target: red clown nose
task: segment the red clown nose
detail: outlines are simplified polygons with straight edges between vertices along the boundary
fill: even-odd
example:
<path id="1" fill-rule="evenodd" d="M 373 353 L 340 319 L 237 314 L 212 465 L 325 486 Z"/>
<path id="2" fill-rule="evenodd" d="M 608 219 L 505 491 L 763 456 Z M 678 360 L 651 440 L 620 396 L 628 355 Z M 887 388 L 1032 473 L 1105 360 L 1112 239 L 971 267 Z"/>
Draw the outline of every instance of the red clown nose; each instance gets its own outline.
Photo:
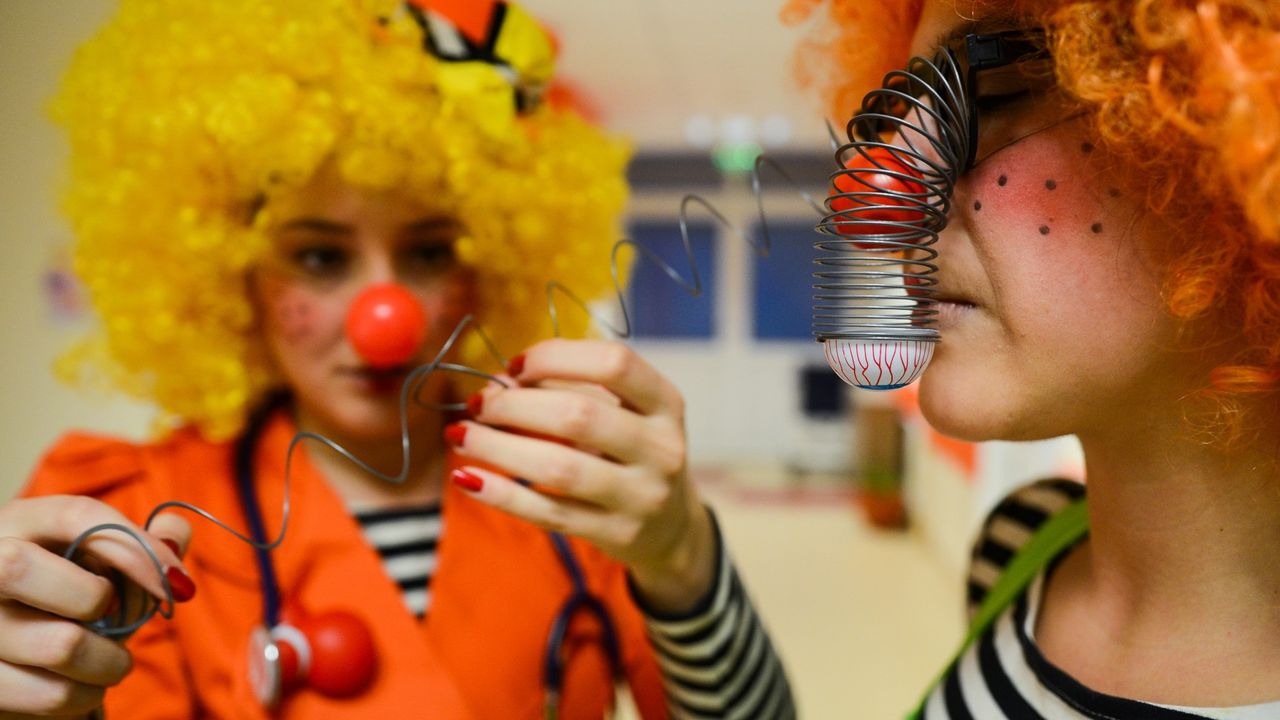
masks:
<path id="1" fill-rule="evenodd" d="M 849 214 L 837 216 L 835 228 L 839 233 L 851 236 L 899 233 L 902 228 L 865 221 L 884 221 L 906 223 L 922 220 L 923 214 L 917 207 L 924 200 L 925 186 L 909 179 L 922 179 L 921 173 L 913 167 L 900 161 L 890 150 L 882 147 L 872 147 L 864 154 L 856 153 L 845 162 L 845 168 L 850 171 L 835 175 L 829 205 L 832 211 Z M 839 193 L 859 193 L 852 197 L 838 197 Z M 901 197 L 914 194 L 915 198 Z"/>
<path id="2" fill-rule="evenodd" d="M 345 329 L 349 341 L 361 357 L 371 366 L 377 368 L 388 368 L 403 364 L 417 354 L 425 338 L 427 321 L 423 307 L 409 291 L 393 282 L 371 286 L 362 291 L 351 304 L 346 318 Z"/>

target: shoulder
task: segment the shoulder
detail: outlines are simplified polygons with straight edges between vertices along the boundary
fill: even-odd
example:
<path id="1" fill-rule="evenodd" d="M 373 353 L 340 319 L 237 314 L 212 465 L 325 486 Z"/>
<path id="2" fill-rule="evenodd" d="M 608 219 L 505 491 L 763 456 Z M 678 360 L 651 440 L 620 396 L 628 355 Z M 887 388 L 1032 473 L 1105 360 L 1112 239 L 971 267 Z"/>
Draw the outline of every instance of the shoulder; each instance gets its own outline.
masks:
<path id="1" fill-rule="evenodd" d="M 225 443 L 215 443 L 206 439 L 193 429 L 183 427 L 153 442 L 137 442 L 110 436 L 79 432 L 68 433 L 55 442 L 38 462 L 21 494 L 28 497 L 60 494 L 85 495 L 99 498 L 150 495 L 165 492 L 183 467 L 197 467 L 220 453 L 225 453 Z"/>
<path id="2" fill-rule="evenodd" d="M 1011 560 L 1035 533 L 1050 518 L 1085 495 L 1085 486 L 1077 481 L 1061 478 L 1051 478 L 1037 481 L 1014 490 L 995 506 L 986 518 L 974 541 L 967 582 L 967 608 L 970 615 L 977 609 Z"/>

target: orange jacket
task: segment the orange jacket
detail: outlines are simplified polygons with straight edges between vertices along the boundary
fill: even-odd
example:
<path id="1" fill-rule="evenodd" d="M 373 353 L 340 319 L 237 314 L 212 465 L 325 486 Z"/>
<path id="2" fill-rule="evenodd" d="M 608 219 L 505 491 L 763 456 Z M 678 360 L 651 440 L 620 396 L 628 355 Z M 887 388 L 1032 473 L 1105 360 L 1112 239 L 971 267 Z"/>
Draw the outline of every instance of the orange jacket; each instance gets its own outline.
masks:
<path id="1" fill-rule="evenodd" d="M 386 720 L 426 716 L 437 720 L 541 718 L 543 698 L 541 656 L 552 619 L 571 591 L 567 576 L 545 532 L 486 506 L 446 483 L 443 528 L 428 617 L 421 623 L 412 616 L 354 519 L 302 452 L 294 452 L 292 511 L 287 537 L 273 556 L 283 601 L 313 612 L 342 608 L 362 616 L 374 635 L 379 661 L 378 675 L 366 693 L 348 700 L 331 700 L 305 689 L 290 696 L 273 717 Z M 122 720 L 201 718 L 261 720 L 271 717 L 254 699 L 249 683 L 247 652 L 251 630 L 263 621 L 259 577 L 252 547 L 193 515 L 195 534 L 185 561 L 199 591 L 169 622 L 157 616 L 128 641 L 136 666 L 123 683 L 107 692 L 107 717 Z M 156 444 L 140 445 L 88 435 L 70 435 L 59 442 L 39 464 L 25 495 L 80 494 L 100 498 L 140 524 L 159 502 L 174 499 L 192 502 L 248 535 L 235 492 L 231 443 L 210 443 L 191 430 L 183 430 Z M 593 592 L 605 602 L 617 626 L 628 685 L 644 718 L 668 716 L 661 679 L 640 613 L 630 601 L 623 567 L 584 542 L 571 542 Z M 612 701 L 613 689 L 597 623 L 588 613 L 577 614 L 566 644 L 569 654 L 561 709 L 563 718 L 601 718 Z M 269 536 L 279 527 L 285 453 L 295 430 L 282 412 L 268 423 L 258 448 L 255 481 Z"/>

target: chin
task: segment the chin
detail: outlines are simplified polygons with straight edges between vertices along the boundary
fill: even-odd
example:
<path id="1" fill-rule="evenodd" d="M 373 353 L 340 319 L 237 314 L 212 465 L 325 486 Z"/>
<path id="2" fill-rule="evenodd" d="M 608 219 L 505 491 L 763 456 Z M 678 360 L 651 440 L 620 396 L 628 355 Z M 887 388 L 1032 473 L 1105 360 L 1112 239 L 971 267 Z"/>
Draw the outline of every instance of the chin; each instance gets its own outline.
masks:
<path id="1" fill-rule="evenodd" d="M 401 431 L 399 396 L 385 397 L 372 397 L 343 394 L 333 394 L 325 397 L 312 406 L 312 412 L 321 419 L 331 432 L 347 438 L 365 441 L 390 440 L 399 438 Z M 408 409 L 411 426 L 419 424 L 430 411 L 416 405 L 410 400 Z"/>
<path id="2" fill-rule="evenodd" d="M 975 373 L 948 374 L 945 369 L 930 366 L 920 381 L 919 400 L 921 412 L 932 428 L 946 436 L 969 442 L 978 442 L 995 440 L 1014 441 L 1040 440 L 1063 434 L 1045 427 L 1046 423 L 1052 421 L 1051 413 L 1037 411 L 1030 399 L 1010 391 L 999 383 L 985 381 Z"/>

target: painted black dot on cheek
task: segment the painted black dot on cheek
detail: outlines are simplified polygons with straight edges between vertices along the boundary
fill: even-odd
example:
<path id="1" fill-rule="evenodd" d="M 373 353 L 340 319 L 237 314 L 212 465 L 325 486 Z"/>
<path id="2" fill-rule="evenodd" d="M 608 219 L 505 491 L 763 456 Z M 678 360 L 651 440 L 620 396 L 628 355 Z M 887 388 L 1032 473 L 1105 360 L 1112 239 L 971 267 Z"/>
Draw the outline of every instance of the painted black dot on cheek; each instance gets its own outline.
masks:
<path id="1" fill-rule="evenodd" d="M 1005 186 L 1007 183 L 1007 176 L 1003 175 L 998 176 L 997 183 L 1000 186 Z"/>
<path id="2" fill-rule="evenodd" d="M 982 207 L 982 205 L 980 201 L 975 201 L 973 204 L 973 209 L 976 211 L 980 211 Z"/>
<path id="3" fill-rule="evenodd" d="M 1091 231 L 1096 234 L 1101 233 L 1103 229 L 1102 223 L 1095 223 L 1091 225 Z"/>
<path id="4" fill-rule="evenodd" d="M 1055 180 L 1049 179 L 1045 181 L 1045 185 L 1046 189 L 1051 191 L 1056 189 L 1057 185 Z"/>
<path id="5" fill-rule="evenodd" d="M 1091 143 L 1087 142 L 1081 143 L 1081 151 L 1086 154 L 1093 152 L 1094 147 Z"/>
<path id="6" fill-rule="evenodd" d="M 1108 195 L 1113 198 L 1116 198 L 1120 196 L 1120 191 L 1116 188 L 1110 188 L 1108 191 Z"/>
<path id="7" fill-rule="evenodd" d="M 1039 226 L 1039 233 L 1042 235 L 1048 235 L 1050 232 L 1050 227 L 1046 225 Z"/>

